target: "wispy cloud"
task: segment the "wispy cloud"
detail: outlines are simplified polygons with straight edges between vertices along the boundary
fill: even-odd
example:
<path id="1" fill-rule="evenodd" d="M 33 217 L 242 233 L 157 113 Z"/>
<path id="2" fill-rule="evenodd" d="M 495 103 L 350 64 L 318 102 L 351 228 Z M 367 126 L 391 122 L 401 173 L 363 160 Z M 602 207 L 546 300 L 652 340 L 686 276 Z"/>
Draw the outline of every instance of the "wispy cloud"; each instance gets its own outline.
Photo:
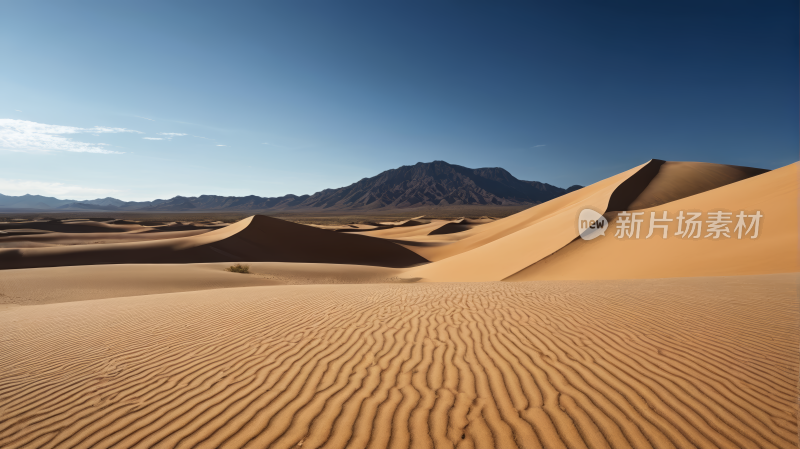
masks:
<path id="1" fill-rule="evenodd" d="M 67 195 L 82 196 L 86 198 L 93 195 L 105 195 L 119 191 L 113 189 L 93 188 L 71 185 L 55 182 L 48 182 L 24 180 L 8 179 L 0 178 L 0 192 L 7 195 L 17 196 L 27 194 L 35 194 L 49 196 L 63 196 Z"/>
<path id="2" fill-rule="evenodd" d="M 177 137 L 186 136 L 189 134 L 181 133 L 156 133 L 159 135 L 165 136 L 166 140 L 172 140 L 173 137 Z M 163 140 L 163 138 L 147 138 L 145 139 L 152 140 Z"/>
<path id="3" fill-rule="evenodd" d="M 535 145 L 533 148 L 543 147 L 547 145 L 544 144 L 538 144 L 540 145 Z"/>
<path id="4" fill-rule="evenodd" d="M 218 144 L 218 145 L 215 146 L 222 147 L 226 147 L 227 145 Z"/>
<path id="5" fill-rule="evenodd" d="M 121 152 L 113 151 L 103 148 L 108 144 L 100 143 L 95 144 L 76 141 L 62 135 L 69 134 L 91 134 L 95 135 L 113 133 L 141 133 L 138 131 L 121 128 L 98 127 L 86 128 L 44 124 L 24 120 L 6 119 L 0 119 L 0 149 L 27 152 L 38 152 L 59 151 L 110 154 L 122 154 Z"/>
<path id="6" fill-rule="evenodd" d="M 133 116 L 133 117 L 142 119 L 150 121 L 154 121 L 156 120 L 144 117 L 138 116 Z"/>
<path id="7" fill-rule="evenodd" d="M 160 141 L 165 139 L 163 138 L 147 137 L 143 137 L 143 139 L 147 140 L 151 140 Z"/>

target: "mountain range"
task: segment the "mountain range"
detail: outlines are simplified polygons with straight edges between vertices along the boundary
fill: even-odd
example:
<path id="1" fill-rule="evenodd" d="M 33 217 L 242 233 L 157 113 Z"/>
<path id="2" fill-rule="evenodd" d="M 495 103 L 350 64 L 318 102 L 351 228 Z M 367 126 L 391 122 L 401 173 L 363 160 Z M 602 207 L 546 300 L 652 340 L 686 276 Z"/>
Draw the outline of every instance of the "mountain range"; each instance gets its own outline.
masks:
<path id="1" fill-rule="evenodd" d="M 241 197 L 209 195 L 194 197 L 177 196 L 167 200 L 160 199 L 142 202 L 124 201 L 110 197 L 86 201 L 64 200 L 37 195 L 9 196 L 0 194 L 0 209 L 30 209 L 64 211 L 87 210 L 110 211 L 170 211 L 303 210 L 352 210 L 399 209 L 426 206 L 471 205 L 535 205 L 581 188 L 578 184 L 565 189 L 536 181 L 519 180 L 503 168 L 485 168 L 473 169 L 440 161 L 435 161 L 387 170 L 371 178 L 365 178 L 345 187 L 323 190 L 312 195 L 287 195 L 280 197 L 261 197 L 253 195 Z"/>

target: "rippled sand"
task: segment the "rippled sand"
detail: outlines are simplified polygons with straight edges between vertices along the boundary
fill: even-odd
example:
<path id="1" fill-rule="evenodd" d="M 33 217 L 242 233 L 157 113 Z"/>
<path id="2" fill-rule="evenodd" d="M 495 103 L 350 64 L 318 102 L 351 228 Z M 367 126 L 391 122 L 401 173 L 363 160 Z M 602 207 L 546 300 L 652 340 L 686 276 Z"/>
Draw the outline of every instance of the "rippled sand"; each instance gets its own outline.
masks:
<path id="1" fill-rule="evenodd" d="M 797 274 L 731 277 L 611 281 L 249 287 L 17 307 L 0 314 L 0 447 L 415 447 L 707 447 L 797 447 L 798 349 L 800 343 Z"/>

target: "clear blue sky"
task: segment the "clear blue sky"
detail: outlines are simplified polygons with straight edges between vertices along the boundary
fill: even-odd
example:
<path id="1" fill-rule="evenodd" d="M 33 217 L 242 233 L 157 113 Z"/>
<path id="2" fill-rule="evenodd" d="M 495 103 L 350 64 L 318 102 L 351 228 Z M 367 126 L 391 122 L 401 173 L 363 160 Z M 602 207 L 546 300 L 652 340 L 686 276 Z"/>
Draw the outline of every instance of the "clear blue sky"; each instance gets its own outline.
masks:
<path id="1" fill-rule="evenodd" d="M 76 199 L 112 196 L 128 201 L 204 194 L 277 196 L 343 186 L 387 169 L 423 161 L 442 160 L 470 167 L 500 166 L 522 179 L 544 181 L 562 187 L 595 182 L 652 159 L 704 161 L 775 169 L 798 160 L 798 33 L 798 1 L 582 2 L 388 1 L 69 1 L 5 0 L 0 9 L 0 194 L 36 193 Z"/>

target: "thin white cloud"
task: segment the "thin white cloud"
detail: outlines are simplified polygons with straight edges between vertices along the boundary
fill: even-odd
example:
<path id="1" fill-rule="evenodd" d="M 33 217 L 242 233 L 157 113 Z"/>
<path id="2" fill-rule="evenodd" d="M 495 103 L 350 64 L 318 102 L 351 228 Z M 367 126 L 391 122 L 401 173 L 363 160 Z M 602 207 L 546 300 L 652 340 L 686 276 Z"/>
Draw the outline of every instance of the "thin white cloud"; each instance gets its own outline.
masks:
<path id="1" fill-rule="evenodd" d="M 221 147 L 225 147 L 228 145 L 223 145 L 219 144 L 215 146 Z"/>
<path id="2" fill-rule="evenodd" d="M 166 140 L 172 140 L 173 137 L 177 137 L 186 136 L 189 134 L 181 133 L 156 133 L 159 135 L 165 136 Z M 152 140 L 164 140 L 161 138 L 147 138 L 145 139 Z"/>
<path id="3" fill-rule="evenodd" d="M 151 140 L 160 141 L 165 139 L 163 138 L 146 137 L 143 137 L 143 139 L 147 140 Z"/>
<path id="4" fill-rule="evenodd" d="M 139 133 L 141 132 L 122 128 L 97 127 L 85 128 L 43 124 L 24 120 L 6 119 L 0 119 L 0 149 L 25 152 L 38 152 L 59 151 L 110 154 L 122 154 L 121 152 L 113 151 L 102 148 L 108 145 L 101 143 L 95 144 L 75 141 L 62 135 L 67 134 L 92 134 L 96 135 L 111 133 Z"/>
<path id="5" fill-rule="evenodd" d="M 82 196 L 84 200 L 92 196 L 109 194 L 119 191 L 113 189 L 93 188 L 71 185 L 55 182 L 48 182 L 24 180 L 8 179 L 0 178 L 0 193 L 7 195 L 16 196 L 28 194 L 51 196 Z"/>
<path id="6" fill-rule="evenodd" d="M 539 144 L 541 145 L 535 145 L 533 148 L 543 147 L 547 145 L 544 144 Z"/>
<path id="7" fill-rule="evenodd" d="M 142 119 L 150 121 L 154 121 L 156 120 L 144 117 L 138 116 L 133 116 L 133 117 Z"/>

